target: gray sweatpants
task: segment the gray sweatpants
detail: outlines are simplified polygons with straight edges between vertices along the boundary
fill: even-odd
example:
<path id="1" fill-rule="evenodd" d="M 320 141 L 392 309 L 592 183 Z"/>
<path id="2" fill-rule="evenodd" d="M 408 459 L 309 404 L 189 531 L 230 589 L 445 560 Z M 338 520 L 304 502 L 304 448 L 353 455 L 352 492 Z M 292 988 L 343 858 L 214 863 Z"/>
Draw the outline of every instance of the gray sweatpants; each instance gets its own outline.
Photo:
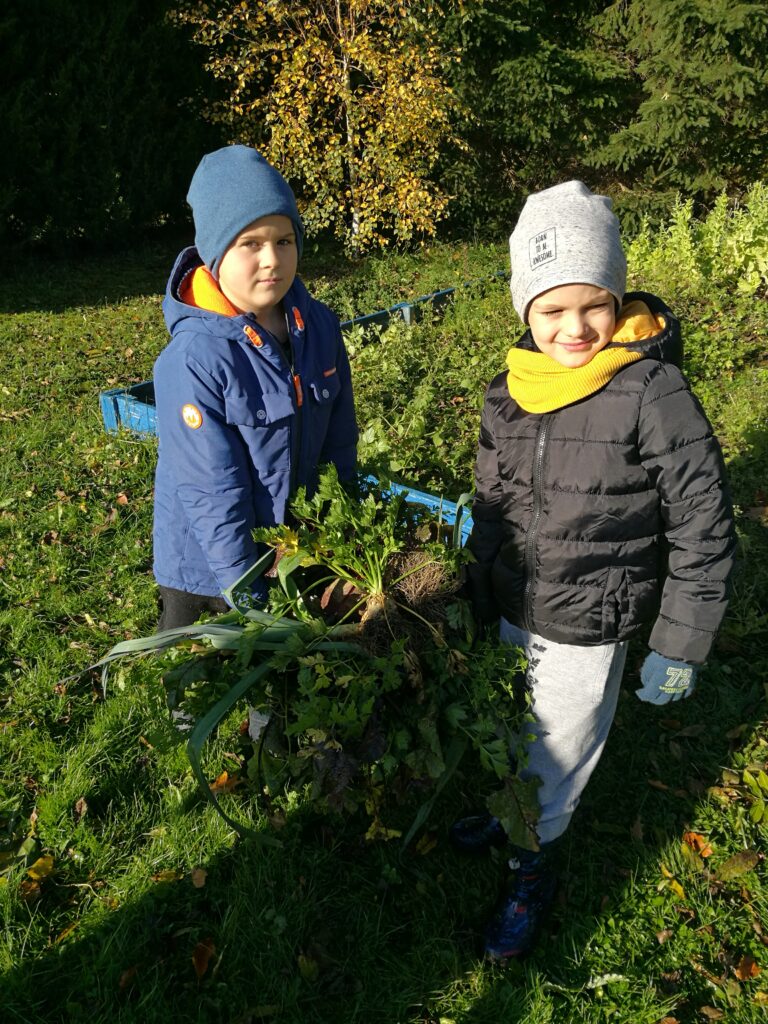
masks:
<path id="1" fill-rule="evenodd" d="M 532 710 L 536 720 L 529 732 L 537 737 L 526 745 L 528 764 L 521 772 L 523 779 L 535 776 L 540 777 L 539 800 L 541 811 L 537 831 L 541 843 L 551 842 L 566 830 L 583 791 L 602 753 L 614 718 L 627 651 L 627 642 L 588 647 L 557 643 L 518 628 L 502 618 L 500 626 L 500 641 L 522 647 L 528 660 L 526 678 L 533 700 Z"/>

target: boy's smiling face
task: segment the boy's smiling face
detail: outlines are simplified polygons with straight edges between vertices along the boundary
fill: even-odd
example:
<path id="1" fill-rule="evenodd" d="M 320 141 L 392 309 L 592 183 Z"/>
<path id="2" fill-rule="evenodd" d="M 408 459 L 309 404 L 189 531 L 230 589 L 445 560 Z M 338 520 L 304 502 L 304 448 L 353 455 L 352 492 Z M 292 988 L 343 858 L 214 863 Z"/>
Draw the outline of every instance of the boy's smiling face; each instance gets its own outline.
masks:
<path id="1" fill-rule="evenodd" d="M 606 289 L 587 284 L 569 284 L 556 287 L 541 294 L 532 301 L 528 311 L 528 320 L 533 339 L 539 350 L 563 366 L 570 368 L 577 368 L 585 365 L 610 342 L 615 328 L 616 317 L 614 296 Z"/>
<path id="2" fill-rule="evenodd" d="M 263 316 L 280 303 L 292 284 L 297 270 L 298 252 L 293 224 L 287 216 L 276 214 L 259 218 L 246 227 L 228 248 L 220 264 L 218 281 L 222 292 L 238 310 Z"/>

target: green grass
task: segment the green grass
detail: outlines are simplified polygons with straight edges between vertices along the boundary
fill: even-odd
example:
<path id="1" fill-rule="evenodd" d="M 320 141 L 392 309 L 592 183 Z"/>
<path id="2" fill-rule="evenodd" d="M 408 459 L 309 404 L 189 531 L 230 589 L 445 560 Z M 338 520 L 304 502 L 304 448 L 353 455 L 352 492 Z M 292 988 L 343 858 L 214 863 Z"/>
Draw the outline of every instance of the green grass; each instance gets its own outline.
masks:
<path id="1" fill-rule="evenodd" d="M 503 872 L 499 858 L 467 863 L 449 851 L 445 830 L 454 815 L 479 804 L 475 779 L 457 773 L 427 826 L 434 848 L 365 843 L 361 820 L 319 816 L 301 791 L 256 806 L 249 794 L 226 797 L 227 804 L 282 840 L 279 852 L 238 840 L 200 796 L 167 717 L 158 663 L 145 659 L 114 672 L 106 701 L 91 674 L 60 682 L 95 661 L 117 640 L 152 632 L 157 618 L 151 570 L 151 505 L 155 442 L 104 433 L 98 407 L 98 391 L 146 379 L 165 338 L 159 295 L 173 252 L 152 247 L 138 253 L 56 263 L 29 259 L 7 273 L 0 287 L 0 698 L 0 1004 L 8 1021 L 154 1022 L 161 1021 L 397 1024 L 606 1021 L 653 1024 L 667 1016 L 686 1024 L 707 1019 L 762 1021 L 768 996 L 768 913 L 764 864 L 765 825 L 749 818 L 756 801 L 744 777 L 768 770 L 765 685 L 768 674 L 768 535 L 766 529 L 768 375 L 765 300 L 723 299 L 713 285 L 694 293 L 668 275 L 667 302 L 684 310 L 689 330 L 689 369 L 725 448 L 738 509 L 742 554 L 728 618 L 694 699 L 662 709 L 640 704 L 633 695 L 642 644 L 632 652 L 614 732 L 559 853 L 563 881 L 554 915 L 539 947 L 527 961 L 500 971 L 479 959 L 479 938 Z M 518 330 L 505 286 L 485 283 L 463 292 L 441 318 L 349 338 L 366 462 L 453 499 L 469 486 L 483 389 Z M 304 277 L 343 317 L 368 312 L 432 289 L 490 275 L 504 266 L 504 247 L 437 246 L 416 256 L 387 256 L 353 266 L 309 252 Z M 237 714 L 205 753 L 210 778 L 237 766 Z M 760 859 L 744 873 L 721 879 L 723 864 L 744 849 L 760 851 Z M 707 836 L 714 853 L 703 860 L 684 854 L 682 836 L 690 830 Z M 192 958 L 213 946 L 206 971 L 198 980 Z M 54 870 L 37 881 L 28 872 L 45 855 Z M 762 973 L 747 978 L 748 956 Z M 731 365 L 716 369 L 726 350 Z"/>

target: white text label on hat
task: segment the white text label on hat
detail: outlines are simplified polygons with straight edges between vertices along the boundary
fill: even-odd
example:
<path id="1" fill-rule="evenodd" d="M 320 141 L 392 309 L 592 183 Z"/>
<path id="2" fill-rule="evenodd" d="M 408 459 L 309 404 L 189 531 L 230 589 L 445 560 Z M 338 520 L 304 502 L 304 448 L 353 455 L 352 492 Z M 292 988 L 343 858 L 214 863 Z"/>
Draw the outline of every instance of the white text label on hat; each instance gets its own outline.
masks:
<path id="1" fill-rule="evenodd" d="M 557 255 L 556 234 L 556 228 L 552 227 L 540 232 L 530 238 L 529 243 L 529 253 L 531 269 L 535 269 L 541 265 L 555 260 Z"/>

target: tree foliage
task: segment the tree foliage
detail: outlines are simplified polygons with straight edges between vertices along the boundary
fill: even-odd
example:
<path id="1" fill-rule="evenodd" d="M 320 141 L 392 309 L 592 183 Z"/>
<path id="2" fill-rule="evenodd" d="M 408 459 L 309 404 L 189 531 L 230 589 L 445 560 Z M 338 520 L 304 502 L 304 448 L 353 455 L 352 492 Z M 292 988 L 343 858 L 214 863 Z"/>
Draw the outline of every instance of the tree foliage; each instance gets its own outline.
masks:
<path id="1" fill-rule="evenodd" d="M 601 0 L 578 0 L 569 4 L 554 4 L 541 0 L 442 0 L 443 38 L 461 53 L 461 62 L 451 67 L 452 83 L 469 114 L 460 127 L 467 144 L 466 151 L 453 154 L 452 162 L 441 167 L 450 191 L 456 196 L 451 212 L 460 226 L 481 221 L 486 227 L 497 223 L 507 230 L 524 193 L 582 174 L 587 156 L 598 140 L 606 141 L 627 100 L 627 74 L 597 35 L 594 19 L 607 5 Z"/>
<path id="2" fill-rule="evenodd" d="M 215 139 L 215 133 L 181 105 L 196 89 L 202 76 L 183 38 L 163 22 L 167 0 L 115 0 L 107 5 L 96 0 L 80 0 L 76 5 L 60 0 L 10 0 L 0 14 L 0 45 L 3 54 L 4 96 L 3 128 L 6 141 L 0 152 L 0 234 L 9 240 L 107 238 L 186 214 L 184 202 L 188 182 L 201 150 Z"/>
<path id="3" fill-rule="evenodd" d="M 454 58 L 439 46 L 435 27 L 427 22 L 433 3 L 404 0 L 397 4 L 373 0 L 314 0 L 255 2 L 190 0 L 176 11 L 175 20 L 194 27 L 194 38 L 208 50 L 206 68 L 226 85 L 227 98 L 207 106 L 210 117 L 226 125 L 233 140 L 257 145 L 297 188 L 308 232 L 330 228 L 355 251 L 434 233 L 436 224 L 445 213 L 448 197 L 430 176 L 443 143 L 451 136 L 451 120 L 457 104 L 442 74 Z"/>
<path id="4" fill-rule="evenodd" d="M 768 171 L 768 4 L 722 0 L 623 0 L 610 6 L 601 20 L 604 38 L 629 70 L 636 94 L 628 113 L 604 146 L 597 149 L 592 163 L 621 173 L 625 185 L 653 201 L 667 203 L 678 192 L 711 202 L 719 192 L 743 193 L 753 181 L 763 179 Z"/>

